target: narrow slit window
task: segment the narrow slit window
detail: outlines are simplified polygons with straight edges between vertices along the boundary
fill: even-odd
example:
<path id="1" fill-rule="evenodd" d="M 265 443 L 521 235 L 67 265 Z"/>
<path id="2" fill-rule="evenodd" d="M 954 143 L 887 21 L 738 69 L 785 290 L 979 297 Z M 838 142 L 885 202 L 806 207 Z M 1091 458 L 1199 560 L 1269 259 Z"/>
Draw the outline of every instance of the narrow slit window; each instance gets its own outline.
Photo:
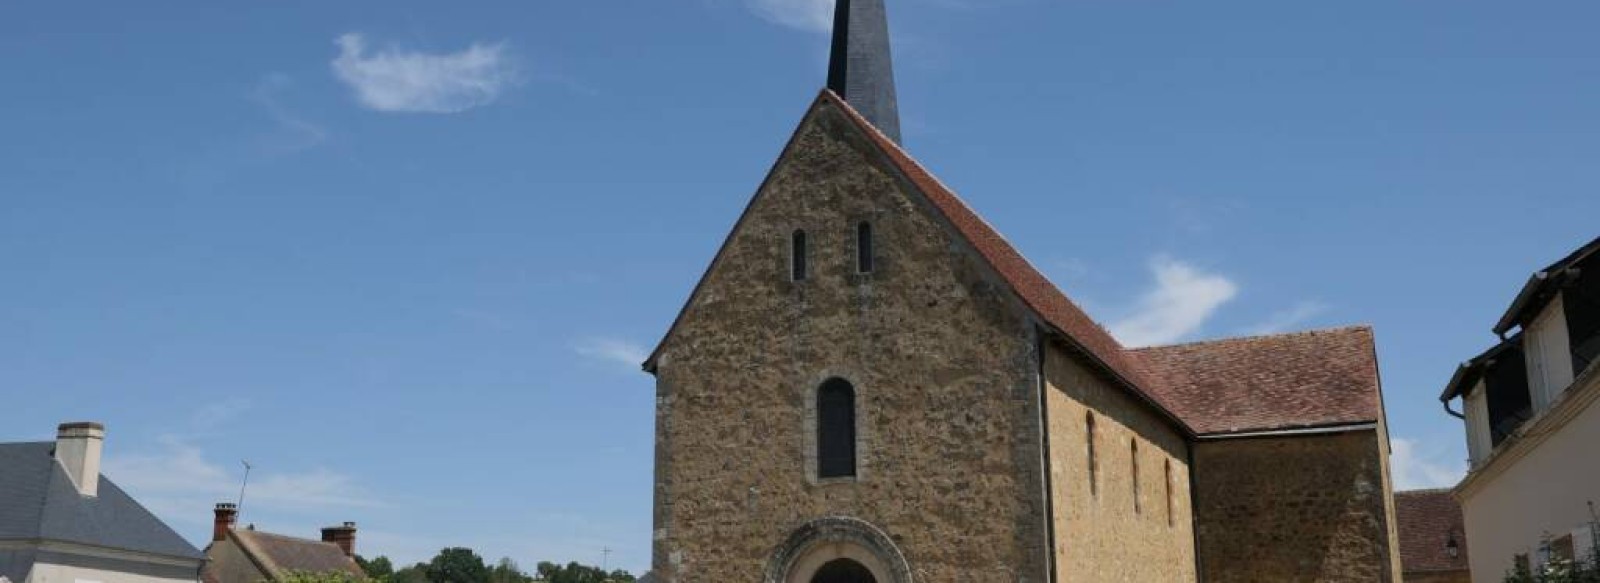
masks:
<path id="1" fill-rule="evenodd" d="M 1133 500 L 1136 514 L 1141 512 L 1138 452 L 1138 446 L 1137 441 L 1130 440 L 1130 454 Z"/>
<path id="2" fill-rule="evenodd" d="M 857 225 L 857 273 L 870 273 L 874 270 L 873 229 L 870 222 L 863 221 Z"/>
<path id="3" fill-rule="evenodd" d="M 847 381 L 837 378 L 826 381 L 819 389 L 817 395 L 817 414 L 818 478 L 854 477 L 856 473 L 856 433 L 855 392 L 853 386 Z"/>
<path id="4" fill-rule="evenodd" d="M 1085 424 L 1087 451 L 1087 474 L 1089 486 L 1092 495 L 1097 495 L 1097 464 L 1095 442 L 1096 437 L 1095 433 L 1095 420 L 1092 413 L 1086 413 Z"/>
<path id="5" fill-rule="evenodd" d="M 803 230 L 795 230 L 792 235 L 791 246 L 791 275 L 793 281 L 804 281 L 807 277 L 807 233 Z"/>
<path id="6" fill-rule="evenodd" d="M 1175 526 L 1174 511 L 1174 501 L 1172 489 L 1172 469 L 1171 460 L 1169 459 L 1164 461 L 1164 474 L 1166 514 L 1167 523 L 1169 528 Z"/>

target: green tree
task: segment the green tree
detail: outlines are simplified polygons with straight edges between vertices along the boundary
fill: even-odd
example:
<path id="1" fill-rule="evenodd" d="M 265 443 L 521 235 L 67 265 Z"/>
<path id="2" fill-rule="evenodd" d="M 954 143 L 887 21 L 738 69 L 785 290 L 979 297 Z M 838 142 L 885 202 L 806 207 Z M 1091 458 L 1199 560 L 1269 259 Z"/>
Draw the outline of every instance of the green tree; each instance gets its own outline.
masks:
<path id="1" fill-rule="evenodd" d="M 463 547 L 445 548 L 426 565 L 426 579 L 432 583 L 489 583 L 489 569 L 481 557 L 471 550 Z"/>
<path id="2" fill-rule="evenodd" d="M 564 566 L 560 566 L 550 562 L 540 562 L 536 570 L 539 579 L 551 583 L 631 583 L 636 579 L 625 570 L 615 570 L 608 573 L 597 567 L 571 562 Z"/>
<path id="3" fill-rule="evenodd" d="M 504 557 L 499 560 L 494 567 L 490 569 L 489 578 L 490 583 L 528 583 L 533 579 L 521 570 L 515 562 L 515 561 L 508 557 Z"/>
<path id="4" fill-rule="evenodd" d="M 361 579 L 353 574 L 343 571 L 317 572 L 295 571 L 286 574 L 279 579 L 280 583 L 361 583 Z"/>
<path id="5" fill-rule="evenodd" d="M 359 554 L 354 557 L 356 561 L 366 575 L 371 579 L 382 582 L 387 582 L 392 578 L 394 571 L 391 561 L 385 556 L 379 556 L 369 561 Z"/>
<path id="6" fill-rule="evenodd" d="M 389 583 L 429 583 L 427 572 L 428 565 L 424 563 L 418 563 L 411 566 L 403 568 L 394 572 L 389 579 Z"/>

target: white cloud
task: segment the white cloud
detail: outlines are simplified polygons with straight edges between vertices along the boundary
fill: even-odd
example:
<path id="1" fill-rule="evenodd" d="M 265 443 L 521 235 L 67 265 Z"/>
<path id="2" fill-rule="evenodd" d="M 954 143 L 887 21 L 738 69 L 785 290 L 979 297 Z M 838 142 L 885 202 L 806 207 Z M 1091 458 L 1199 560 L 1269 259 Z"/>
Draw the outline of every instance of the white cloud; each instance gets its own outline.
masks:
<path id="1" fill-rule="evenodd" d="M 590 338 L 575 344 L 574 349 L 579 355 L 589 358 L 608 362 L 627 367 L 631 370 L 636 370 L 649 356 L 648 350 L 643 347 L 631 342 L 621 340 L 605 338 Z"/>
<path id="2" fill-rule="evenodd" d="M 751 7 L 762 18 L 781 25 L 813 32 L 826 32 L 832 29 L 835 0 L 748 0 Z"/>
<path id="3" fill-rule="evenodd" d="M 1156 257 L 1150 265 L 1155 277 L 1155 287 L 1142 294 L 1132 314 L 1109 325 L 1111 333 L 1128 346 L 1145 346 L 1175 342 L 1197 332 L 1217 309 L 1237 295 L 1238 286 L 1227 278 L 1220 275 L 1203 272 L 1193 266 L 1165 257 Z"/>
<path id="4" fill-rule="evenodd" d="M 1266 320 L 1245 329 L 1245 334 L 1258 335 L 1275 334 L 1290 330 L 1306 321 L 1321 315 L 1328 310 L 1328 306 L 1320 301 L 1302 301 L 1290 308 L 1273 313 Z"/>
<path id="5" fill-rule="evenodd" d="M 297 114 L 284 104 L 280 96 L 290 91 L 294 85 L 291 78 L 281 73 L 272 73 L 263 77 L 251 94 L 251 99 L 261 106 L 277 125 L 275 131 L 258 139 L 260 147 L 266 155 L 286 155 L 309 149 L 325 141 L 328 137 L 327 130 Z"/>
<path id="6" fill-rule="evenodd" d="M 1396 438 L 1392 440 L 1391 464 L 1392 480 L 1397 490 L 1452 487 L 1456 485 L 1466 473 L 1466 465 L 1464 461 L 1454 461 L 1450 459 L 1448 449 L 1437 447 L 1423 449 L 1416 439 Z"/>
<path id="7" fill-rule="evenodd" d="M 518 77 L 502 44 L 473 44 L 460 52 L 433 54 L 391 47 L 369 53 L 365 39 L 360 33 L 347 33 L 335 39 L 341 53 L 330 63 L 335 75 L 353 89 L 359 102 L 370 109 L 386 112 L 453 113 L 492 103 Z"/>
<path id="8" fill-rule="evenodd" d="M 167 516 L 188 518 L 205 513 L 213 503 L 237 499 L 243 465 L 227 466 L 209 460 L 200 448 L 178 437 L 167 436 L 160 439 L 157 451 L 107 457 L 104 462 L 105 474 L 156 512 Z M 283 510 L 300 510 L 345 507 L 371 507 L 380 505 L 347 475 L 321 468 L 303 472 L 287 472 L 264 468 L 259 466 L 252 474 L 245 503 L 256 509 Z"/>

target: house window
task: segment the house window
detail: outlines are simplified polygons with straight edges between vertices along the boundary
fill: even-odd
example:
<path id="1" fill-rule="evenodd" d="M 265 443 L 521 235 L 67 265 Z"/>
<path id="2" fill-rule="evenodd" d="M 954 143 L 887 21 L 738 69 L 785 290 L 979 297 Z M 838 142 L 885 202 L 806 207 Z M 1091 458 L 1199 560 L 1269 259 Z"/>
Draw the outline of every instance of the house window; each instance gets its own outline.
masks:
<path id="1" fill-rule="evenodd" d="M 1085 429 L 1087 449 L 1087 474 L 1089 486 L 1092 495 L 1097 495 L 1097 468 L 1095 418 L 1092 413 L 1086 413 Z"/>
<path id="2" fill-rule="evenodd" d="M 1141 513 L 1140 487 L 1139 476 L 1138 449 L 1138 445 L 1136 440 L 1130 440 L 1130 456 L 1132 483 L 1133 503 L 1136 514 Z"/>
<path id="3" fill-rule="evenodd" d="M 804 281 L 807 277 L 807 233 L 803 230 L 795 230 L 792 235 L 791 242 L 791 275 L 793 281 Z"/>
<path id="4" fill-rule="evenodd" d="M 1169 528 L 1175 526 L 1174 513 L 1174 501 L 1172 489 L 1172 469 L 1171 460 L 1164 460 L 1164 490 L 1166 517 Z"/>
<path id="5" fill-rule="evenodd" d="M 856 473 L 856 439 L 855 394 L 853 386 L 846 380 L 835 378 L 824 382 L 817 394 L 817 416 L 818 478 L 854 477 Z"/>
<path id="6" fill-rule="evenodd" d="M 857 273 L 870 273 L 874 270 L 873 241 L 873 231 L 871 223 L 864 221 L 857 225 Z"/>

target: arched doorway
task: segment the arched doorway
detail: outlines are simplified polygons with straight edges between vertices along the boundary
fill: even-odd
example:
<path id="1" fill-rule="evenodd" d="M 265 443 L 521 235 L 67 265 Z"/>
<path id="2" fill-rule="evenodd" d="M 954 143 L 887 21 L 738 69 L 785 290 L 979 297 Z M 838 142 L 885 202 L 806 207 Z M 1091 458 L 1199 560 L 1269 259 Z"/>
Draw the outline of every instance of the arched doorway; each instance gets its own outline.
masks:
<path id="1" fill-rule="evenodd" d="M 894 541 L 880 529 L 860 519 L 836 516 L 815 519 L 796 529 L 783 544 L 777 548 L 769 562 L 763 583 L 914 583 L 909 566 Z"/>
<path id="2" fill-rule="evenodd" d="M 841 558 L 827 563 L 817 570 L 811 579 L 810 583 L 877 583 L 871 571 L 865 566 L 851 559 Z"/>

